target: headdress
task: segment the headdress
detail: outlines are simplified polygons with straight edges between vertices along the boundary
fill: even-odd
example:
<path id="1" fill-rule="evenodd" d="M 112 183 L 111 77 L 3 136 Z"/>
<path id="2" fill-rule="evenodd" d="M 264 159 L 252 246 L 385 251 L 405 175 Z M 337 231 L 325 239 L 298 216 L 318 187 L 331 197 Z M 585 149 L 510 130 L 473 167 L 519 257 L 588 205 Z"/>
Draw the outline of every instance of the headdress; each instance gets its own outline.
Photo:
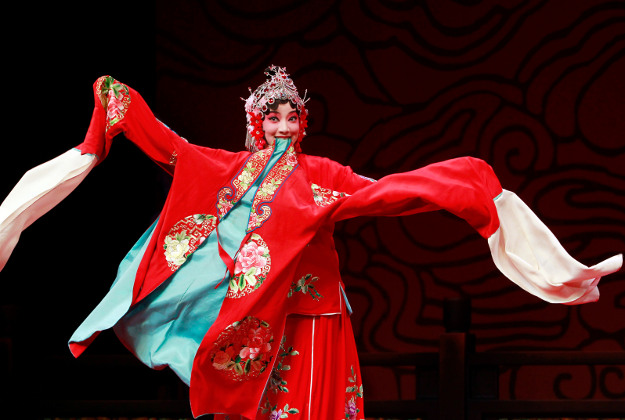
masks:
<path id="1" fill-rule="evenodd" d="M 306 133 L 308 111 L 305 106 L 306 98 L 306 94 L 301 98 L 292 80 L 286 72 L 285 68 L 272 65 L 264 71 L 268 79 L 254 91 L 250 90 L 250 95 L 245 102 L 245 108 L 247 120 L 247 127 L 246 148 L 253 152 L 263 149 L 266 145 L 262 124 L 264 116 L 269 110 L 269 106 L 279 101 L 287 100 L 293 104 L 299 113 L 300 123 L 300 129 L 295 146 L 297 151 L 301 151 L 299 145 Z"/>

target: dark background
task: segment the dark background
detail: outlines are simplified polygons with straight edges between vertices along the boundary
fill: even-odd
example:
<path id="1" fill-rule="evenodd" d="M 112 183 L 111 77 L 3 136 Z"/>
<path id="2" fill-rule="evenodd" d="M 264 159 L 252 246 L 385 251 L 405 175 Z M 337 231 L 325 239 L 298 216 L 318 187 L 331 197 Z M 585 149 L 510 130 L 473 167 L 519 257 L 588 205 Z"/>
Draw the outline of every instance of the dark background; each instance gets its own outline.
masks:
<path id="1" fill-rule="evenodd" d="M 193 143 L 237 151 L 244 147 L 245 119 L 242 97 L 265 80 L 262 71 L 269 63 L 287 67 L 302 94 L 308 89 L 310 122 L 303 152 L 329 157 L 373 178 L 468 154 L 490 162 L 505 188 L 514 191 L 542 218 L 572 255 L 589 266 L 625 249 L 625 9 L 622 1 L 344 1 L 280 1 L 259 3 L 243 1 L 135 2 L 73 5 L 13 3 L 5 9 L 3 73 L 5 102 L 0 197 L 5 197 L 24 172 L 82 142 L 93 108 L 92 82 L 106 73 L 139 90 L 162 121 Z M 621 272 L 602 279 L 600 302 L 577 307 L 547 304 L 515 287 L 494 268 L 486 242 L 459 219 L 442 212 L 403 218 L 356 219 L 337 225 L 336 239 L 349 296 L 358 346 L 361 351 L 437 351 L 438 337 L 443 331 L 442 309 L 445 298 L 471 298 L 473 331 L 478 350 L 539 349 L 625 350 L 625 276 Z M 3 334 L 13 339 L 8 365 L 20 380 L 12 386 L 34 400 L 81 395 L 86 398 L 142 398 L 154 381 L 175 381 L 171 372 L 153 374 L 140 366 L 112 375 L 71 359 L 66 340 L 108 290 L 119 261 L 157 215 L 167 193 L 168 176 L 125 139 L 117 140 L 110 155 L 71 196 L 25 231 L 0 278 L 0 304 L 4 305 Z M 623 375 L 609 375 L 599 381 L 585 368 L 570 368 L 575 381 L 553 384 L 557 372 L 528 370 L 514 373 L 516 395 L 531 398 L 560 392 L 570 398 L 625 395 Z M 371 371 L 365 382 L 369 397 L 411 397 L 414 391 L 412 372 L 400 369 Z M 128 354 L 108 330 L 85 352 L 85 357 Z"/>

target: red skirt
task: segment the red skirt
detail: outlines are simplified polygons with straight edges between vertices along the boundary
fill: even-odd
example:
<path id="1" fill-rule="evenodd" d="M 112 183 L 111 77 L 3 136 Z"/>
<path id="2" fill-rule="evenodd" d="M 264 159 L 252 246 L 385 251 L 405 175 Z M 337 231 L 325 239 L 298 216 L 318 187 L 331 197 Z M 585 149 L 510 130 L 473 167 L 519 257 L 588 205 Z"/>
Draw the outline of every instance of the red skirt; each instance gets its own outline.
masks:
<path id="1" fill-rule="evenodd" d="M 255 419 L 290 419 L 299 420 L 340 419 L 355 420 L 364 419 L 363 400 L 363 392 L 357 353 L 351 323 L 348 315 L 344 313 L 335 315 L 321 316 L 310 316 L 292 315 L 288 317 L 276 361 L 259 406 Z M 240 415 L 216 414 L 215 420 L 243 420 Z"/>

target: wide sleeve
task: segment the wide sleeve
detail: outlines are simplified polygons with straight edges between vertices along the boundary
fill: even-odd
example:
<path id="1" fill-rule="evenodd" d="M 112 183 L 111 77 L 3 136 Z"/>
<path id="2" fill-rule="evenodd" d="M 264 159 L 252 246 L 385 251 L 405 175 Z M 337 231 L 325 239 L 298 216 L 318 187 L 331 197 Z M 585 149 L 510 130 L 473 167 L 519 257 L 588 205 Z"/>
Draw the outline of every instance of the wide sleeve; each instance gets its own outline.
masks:
<path id="1" fill-rule="evenodd" d="M 595 301 L 599 298 L 598 283 L 601 277 L 619 270 L 623 261 L 621 253 L 591 267 L 587 267 L 570 256 L 552 233 L 526 205 L 514 194 L 502 188 L 491 167 L 482 160 L 466 157 L 437 163 L 409 172 L 389 175 L 343 199 L 335 208 L 332 216 L 335 221 L 357 216 L 398 216 L 443 209 L 465 220 L 483 237 L 488 240 L 494 263 L 505 276 L 525 290 L 549 302 L 575 304 Z"/>
<path id="2" fill-rule="evenodd" d="M 26 172 L 0 206 L 0 270 L 2 270 L 16 245 L 22 232 L 35 221 L 59 203 L 75 189 L 97 163 L 97 157 L 92 154 L 82 154 L 77 149 L 72 149 L 57 157 Z"/>
<path id="3" fill-rule="evenodd" d="M 578 304 L 596 301 L 599 297 L 598 283 L 601 277 L 619 270 L 624 262 L 621 253 L 590 267 L 579 262 L 570 256 L 551 231 L 517 195 L 504 189 L 502 193 L 495 200 L 501 226 L 487 239 L 494 263 L 503 274 L 523 289 L 549 302 L 555 303 Z"/>
<path id="4" fill-rule="evenodd" d="M 500 194 L 502 190 L 500 183 L 489 165 L 479 159 L 464 157 L 432 164 L 413 171 L 388 175 L 359 189 L 344 199 L 333 209 L 332 220 L 337 221 L 358 216 L 399 216 L 437 210 L 446 210 L 465 220 L 486 239 L 497 229 L 499 223 L 493 198 Z"/>
<path id="5" fill-rule="evenodd" d="M 155 117 L 139 93 L 109 76 L 103 76 L 94 83 L 93 88 L 95 105 L 89 127 L 84 140 L 81 144 L 57 157 L 30 170 L 22 177 L 0 206 L 0 271 L 4 267 L 18 241 L 22 231 L 59 203 L 73 191 L 96 165 L 103 161 L 109 151 L 114 137 L 120 133 L 133 142 L 153 160 L 167 171 L 173 173 L 177 155 L 187 142 L 168 128 Z"/>

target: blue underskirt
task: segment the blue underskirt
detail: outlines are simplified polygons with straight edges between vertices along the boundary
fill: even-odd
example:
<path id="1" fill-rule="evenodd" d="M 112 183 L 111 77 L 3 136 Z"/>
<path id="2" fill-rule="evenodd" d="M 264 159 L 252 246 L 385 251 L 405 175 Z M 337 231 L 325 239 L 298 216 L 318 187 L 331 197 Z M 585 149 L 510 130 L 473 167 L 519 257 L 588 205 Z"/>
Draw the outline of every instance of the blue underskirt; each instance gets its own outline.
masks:
<path id="1" fill-rule="evenodd" d="M 143 363 L 152 368 L 159 369 L 169 366 L 186 384 L 190 383 L 191 370 L 194 357 L 205 334 L 216 319 L 228 289 L 228 278 L 223 281 L 227 268 L 219 255 L 216 231 L 212 232 L 208 237 L 177 271 L 145 298 L 131 307 L 133 287 L 137 271 L 157 223 L 155 221 L 132 248 L 120 264 L 116 278 L 107 295 L 72 335 L 69 342 L 80 342 L 86 340 L 95 333 L 112 327 L 119 338 Z M 252 202 L 258 188 L 269 171 L 288 148 L 290 141 L 278 141 L 270 159 L 263 172 L 242 198 L 218 224 L 219 239 L 224 250 L 234 259 L 245 236 Z"/>

